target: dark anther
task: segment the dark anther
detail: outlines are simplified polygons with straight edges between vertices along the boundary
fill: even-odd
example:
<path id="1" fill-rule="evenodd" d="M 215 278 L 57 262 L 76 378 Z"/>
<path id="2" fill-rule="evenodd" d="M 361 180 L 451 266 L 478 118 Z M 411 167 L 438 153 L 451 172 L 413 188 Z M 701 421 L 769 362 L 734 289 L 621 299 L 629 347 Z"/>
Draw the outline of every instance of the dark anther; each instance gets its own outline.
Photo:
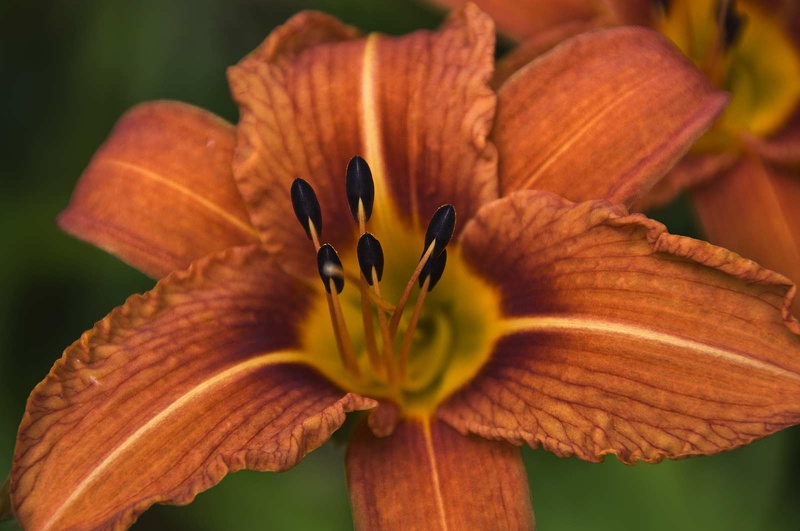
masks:
<path id="1" fill-rule="evenodd" d="M 360 268 L 369 285 L 373 285 L 372 272 L 373 267 L 376 272 L 377 280 L 381 281 L 384 264 L 384 256 L 380 242 L 371 233 L 365 233 L 360 238 L 357 245 L 357 254 Z"/>
<path id="2" fill-rule="evenodd" d="M 433 253 L 430 257 L 435 257 L 441 254 L 450 241 L 454 232 L 456 220 L 456 215 L 454 206 L 449 203 L 438 208 L 432 217 L 426 233 L 423 253 L 430 246 L 431 242 L 436 241 Z"/>
<path id="3" fill-rule="evenodd" d="M 336 251 L 330 244 L 325 244 L 320 247 L 317 256 L 318 270 L 326 290 L 331 293 L 329 279 L 333 279 L 337 294 L 342 292 L 344 285 L 344 278 L 342 272 L 342 264 Z"/>
<path id="4" fill-rule="evenodd" d="M 423 268 L 419 277 L 419 284 L 422 289 L 425 279 L 430 275 L 430 282 L 428 286 L 428 291 L 432 290 L 442 276 L 445 268 L 447 257 L 447 253 L 444 249 L 441 254 L 436 257 L 430 259 Z"/>
<path id="5" fill-rule="evenodd" d="M 312 238 L 309 221 L 313 222 L 315 228 L 318 236 L 322 234 L 322 219 L 320 206 L 315 193 L 313 189 L 309 183 L 302 179 L 298 178 L 293 181 L 291 188 L 291 196 L 293 208 L 298 220 L 304 228 L 309 239 Z"/>
<path id="6" fill-rule="evenodd" d="M 663 13 L 665 14 L 669 14 L 669 12 L 671 4 L 670 0 L 653 0 L 653 4 Z"/>
<path id="7" fill-rule="evenodd" d="M 721 17 L 723 35 L 722 36 L 725 51 L 729 49 L 734 45 L 741 35 L 747 20 L 744 14 L 737 12 L 735 4 L 735 0 L 722 0 L 717 3 L 717 15 L 718 21 Z"/>
<path id="8" fill-rule="evenodd" d="M 374 199 L 374 184 L 371 171 L 365 160 L 359 156 L 354 156 L 348 164 L 346 172 L 346 192 L 350 210 L 354 220 L 358 222 L 358 204 L 360 199 L 363 204 L 365 216 L 365 220 L 369 220 L 372 212 Z"/>

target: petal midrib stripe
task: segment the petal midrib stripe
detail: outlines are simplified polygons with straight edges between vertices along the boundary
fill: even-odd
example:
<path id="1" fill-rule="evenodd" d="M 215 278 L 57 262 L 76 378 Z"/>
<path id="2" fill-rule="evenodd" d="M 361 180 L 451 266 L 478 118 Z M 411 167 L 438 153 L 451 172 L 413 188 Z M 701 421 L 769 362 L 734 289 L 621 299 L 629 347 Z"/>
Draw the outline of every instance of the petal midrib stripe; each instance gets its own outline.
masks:
<path id="1" fill-rule="evenodd" d="M 189 189 L 174 182 L 152 171 L 135 164 L 125 161 L 117 159 L 104 159 L 102 163 L 118 166 L 140 174 L 145 177 L 155 181 L 180 193 L 190 198 L 198 204 L 204 207 L 249 236 L 259 238 L 259 234 L 256 229 L 232 215 L 216 204 L 195 193 Z"/>
<path id="2" fill-rule="evenodd" d="M 375 199 L 373 210 L 372 224 L 376 233 L 385 234 L 391 232 L 391 226 L 394 218 L 397 214 L 395 210 L 396 206 L 388 180 L 389 179 L 384 140 L 381 125 L 379 73 L 380 67 L 378 53 L 380 34 L 373 33 L 368 35 L 365 41 L 363 51 L 363 61 L 360 80 L 361 84 L 359 115 L 362 138 L 362 147 L 365 159 L 370 165 L 374 181 Z"/>
<path id="3" fill-rule="evenodd" d="M 226 369 L 192 388 L 175 400 L 168 406 L 140 427 L 121 443 L 111 452 L 75 487 L 70 495 L 54 512 L 40 529 L 50 529 L 70 506 L 80 497 L 83 492 L 99 479 L 102 473 L 107 469 L 127 450 L 181 408 L 192 402 L 197 397 L 212 390 L 222 384 L 234 378 L 240 377 L 249 372 L 271 365 L 286 363 L 302 363 L 308 358 L 303 354 L 296 351 L 281 351 L 266 354 L 244 361 Z"/>
<path id="4" fill-rule="evenodd" d="M 430 419 L 423 420 L 423 434 L 425 442 L 426 450 L 431 470 L 432 477 L 431 478 L 433 484 L 437 507 L 439 512 L 439 518 L 442 531 L 448 531 L 447 517 L 445 509 L 437 461 L 432 439 Z"/>
<path id="5" fill-rule="evenodd" d="M 615 335 L 689 350 L 704 355 L 727 361 L 734 364 L 751 367 L 759 370 L 795 380 L 800 382 L 800 375 L 773 364 L 755 359 L 735 350 L 722 348 L 685 338 L 678 335 L 654 330 L 622 322 L 600 319 L 593 317 L 568 317 L 552 315 L 539 315 L 534 317 L 507 318 L 500 322 L 501 336 L 535 332 L 564 331 L 589 334 Z"/>

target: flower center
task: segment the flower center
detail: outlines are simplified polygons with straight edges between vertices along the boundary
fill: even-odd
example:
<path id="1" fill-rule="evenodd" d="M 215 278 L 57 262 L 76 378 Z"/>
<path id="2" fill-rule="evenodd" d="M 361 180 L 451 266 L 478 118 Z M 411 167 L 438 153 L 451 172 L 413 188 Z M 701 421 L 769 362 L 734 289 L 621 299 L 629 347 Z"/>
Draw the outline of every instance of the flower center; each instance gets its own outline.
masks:
<path id="1" fill-rule="evenodd" d="M 488 358 L 496 338 L 493 332 L 499 319 L 499 300 L 495 291 L 472 272 L 462 258 L 457 245 L 448 243 L 455 228 L 455 209 L 450 205 L 441 206 L 434 214 L 425 234 L 391 215 L 391 222 L 381 224 L 383 244 L 367 230 L 374 192 L 369 166 L 358 156 L 348 166 L 347 197 L 360 235 L 357 247 L 339 255 L 329 244 L 320 244 L 317 228 L 322 224 L 314 191 L 305 181 L 295 180 L 292 193 L 295 212 L 318 250 L 318 267 L 324 288 L 305 321 L 302 333 L 304 351 L 314 358 L 310 364 L 346 391 L 394 402 L 405 416 L 427 416 L 448 396 L 471 380 Z"/>
<path id="2" fill-rule="evenodd" d="M 740 133 L 744 132 L 758 136 L 768 136 L 786 123 L 800 99 L 800 58 L 796 47 L 786 34 L 780 23 L 750 2 L 730 0 L 679 0 L 672 2 L 664 2 L 657 23 L 657 28 L 668 37 L 719 87 L 731 93 L 731 101 L 724 114 L 693 148 L 702 152 L 727 150 L 737 146 Z"/>

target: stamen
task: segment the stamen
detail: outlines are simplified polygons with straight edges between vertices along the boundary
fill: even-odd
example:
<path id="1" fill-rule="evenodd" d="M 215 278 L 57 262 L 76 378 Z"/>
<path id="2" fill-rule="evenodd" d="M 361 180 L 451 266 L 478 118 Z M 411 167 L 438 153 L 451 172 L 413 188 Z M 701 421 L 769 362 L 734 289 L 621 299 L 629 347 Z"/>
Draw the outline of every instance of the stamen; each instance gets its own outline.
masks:
<path id="1" fill-rule="evenodd" d="M 384 264 L 384 256 L 380 242 L 371 233 L 365 233 L 360 238 L 357 247 L 357 253 L 359 264 L 365 280 L 371 287 L 374 293 L 383 300 L 380 296 L 379 283 L 382 277 Z M 388 321 L 384 312 L 379 310 L 378 317 L 382 340 L 383 360 L 390 386 L 394 386 L 395 382 L 394 367 L 394 357 L 392 341 L 392 337 L 389 331 Z"/>
<path id="2" fill-rule="evenodd" d="M 298 220 L 305 230 L 308 238 L 314 242 L 317 249 L 321 248 L 318 239 L 322 231 L 322 219 L 320 206 L 316 195 L 313 189 L 309 183 L 302 179 L 298 178 L 293 181 L 291 188 L 291 196 L 293 208 L 296 216 Z"/>
<path id="3" fill-rule="evenodd" d="M 346 326 L 341 308 L 340 302 L 336 293 L 332 293 L 328 297 L 329 308 L 334 318 L 334 333 L 342 360 L 342 362 L 346 369 L 352 372 L 355 376 L 360 378 L 361 374 L 357 363 L 356 356 L 349 333 Z M 334 284 L 332 279 L 329 284 Z"/>
<path id="4" fill-rule="evenodd" d="M 367 352 L 371 363 L 377 370 L 381 367 L 375 335 L 370 300 L 384 302 L 376 289 L 372 290 L 367 286 L 372 284 L 371 265 L 367 267 L 362 263 L 361 250 L 362 245 L 361 240 L 366 234 L 366 224 L 371 215 L 374 201 L 374 183 L 370 168 L 364 159 L 359 156 L 355 156 L 349 161 L 346 172 L 346 192 L 351 214 L 358 224 L 360 237 L 358 248 L 359 264 L 362 271 L 362 276 L 358 283 L 361 294 L 362 320 L 364 328 Z M 375 238 L 369 235 L 377 245 L 377 250 L 380 254 L 380 260 L 374 264 L 379 267 L 379 278 L 382 274 L 383 268 L 383 255 L 379 244 Z M 386 305 L 375 304 L 380 308 Z M 387 365 L 386 370 L 392 372 Z M 379 309 L 378 314 L 383 315 Z"/>
<path id="5" fill-rule="evenodd" d="M 342 264 L 336 251 L 330 244 L 323 244 L 320 248 L 317 254 L 317 258 L 319 274 L 328 293 L 332 293 L 330 286 L 332 280 L 337 295 L 343 290 L 345 281 L 344 276 L 340 273 L 343 271 Z"/>
<path id="6" fill-rule="evenodd" d="M 431 242 L 428 246 L 411 276 L 397 305 L 390 323 L 390 330 L 392 337 L 395 337 L 403 311 L 410 295 L 412 289 L 423 269 L 426 263 L 433 253 L 435 248 L 435 242 Z"/>
<path id="7" fill-rule="evenodd" d="M 309 229 L 311 236 L 312 241 L 317 252 L 320 250 L 321 246 L 318 233 L 314 224 L 311 220 L 309 223 Z"/>
<path id="8" fill-rule="evenodd" d="M 454 234 L 457 213 L 452 205 L 443 205 L 433 215 L 426 231 L 423 253 L 396 307 L 382 298 L 379 284 L 384 271 L 384 254 L 379 240 L 366 230 L 366 224 L 372 214 L 375 192 L 371 170 L 363 158 L 356 156 L 349 161 L 346 177 L 346 191 L 350 211 L 359 228 L 360 236 L 357 247 L 357 256 L 361 274 L 357 277 L 346 273 L 335 249 L 329 244 L 320 245 L 322 226 L 321 209 L 315 192 L 308 182 L 299 178 L 294 180 L 291 187 L 291 197 L 295 215 L 317 250 L 318 271 L 324 286 L 338 350 L 344 367 L 358 379 L 362 378 L 355 350 L 344 317 L 339 297 L 344 288 L 346 279 L 359 286 L 365 344 L 370 364 L 377 372 L 383 373 L 390 388 L 399 393 L 398 374 L 401 382 L 404 377 L 413 338 L 426 296 L 442 276 L 447 256 L 445 249 Z M 418 281 L 422 290 L 418 297 L 402 342 L 400 358 L 396 359 L 394 353 L 394 342 L 399 324 L 412 289 Z M 382 341 L 382 356 L 378 351 L 372 306 L 376 306 Z"/>
<path id="9" fill-rule="evenodd" d="M 359 198 L 358 205 L 358 218 L 359 234 L 363 235 L 367 232 L 366 227 L 367 218 L 364 207 L 363 201 Z"/>
<path id="10" fill-rule="evenodd" d="M 430 278 L 430 281 L 428 287 L 428 291 L 431 291 L 441 278 L 445 268 L 447 260 L 447 252 L 445 248 L 438 257 L 432 258 L 427 262 L 420 275 L 419 280 L 419 284 L 422 289 L 423 283 Z"/>
<path id="11" fill-rule="evenodd" d="M 371 289 L 366 286 L 363 280 L 359 285 L 361 293 L 362 324 L 364 331 L 367 354 L 371 365 L 377 372 L 384 368 L 378 356 L 378 348 L 375 334 L 370 301 L 367 295 Z"/>
<path id="12" fill-rule="evenodd" d="M 378 284 L 383 275 L 384 257 L 380 242 L 366 231 L 366 223 L 371 216 L 374 202 L 374 183 L 370 168 L 363 158 L 356 156 L 349 161 L 346 176 L 346 188 L 351 214 L 358 224 L 360 236 L 357 248 L 357 254 L 362 275 L 362 309 L 364 325 L 374 337 L 372 326 L 372 317 L 368 307 L 363 301 L 365 294 L 383 301 Z M 385 312 L 385 306 L 378 305 L 378 318 L 382 336 L 384 364 L 390 386 L 395 386 L 393 349 Z M 371 360 L 373 346 L 368 345 Z M 372 289 L 367 288 L 364 283 L 369 284 Z M 390 311 L 397 311 L 393 306 Z M 377 344 L 373 347 L 377 352 Z"/>
<path id="13" fill-rule="evenodd" d="M 441 254 L 437 257 L 432 258 L 428 261 L 419 277 L 419 282 L 421 289 L 416 302 L 414 310 L 411 316 L 409 324 L 405 332 L 398 359 L 398 373 L 401 381 L 405 380 L 411 345 L 425 299 L 428 292 L 432 290 L 443 274 L 447 258 L 447 253 L 444 249 Z"/>
<path id="14" fill-rule="evenodd" d="M 327 298 L 336 341 L 343 365 L 357 377 L 361 376 L 356 357 L 355 351 L 343 315 L 338 295 L 344 289 L 344 277 L 337 272 L 342 270 L 341 262 L 334 248 L 329 243 L 320 247 L 317 256 L 318 267 L 319 273 L 328 294 Z"/>
<path id="15" fill-rule="evenodd" d="M 374 190 L 374 182 L 370 168 L 364 159 L 359 156 L 355 156 L 349 161 L 346 172 L 346 192 L 351 213 L 355 221 L 359 223 L 360 233 L 365 233 L 365 225 L 371 216 L 373 208 L 375 191 Z"/>
<path id="16" fill-rule="evenodd" d="M 379 295 L 368 286 L 373 286 L 373 279 L 380 280 L 383 272 L 384 256 L 380 243 L 373 235 L 366 233 L 360 237 L 357 246 L 357 255 L 362 275 L 359 283 L 362 294 L 361 300 L 362 304 L 362 318 L 367 346 L 367 350 L 370 360 L 374 367 L 378 368 L 382 367 L 378 355 L 378 349 L 375 337 L 373 318 L 368 296 L 373 293 L 377 298 Z M 386 365 L 386 370 L 390 372 L 390 365 Z M 379 316 L 383 316 L 383 312 L 378 311 Z M 360 198 L 359 208 L 362 204 Z"/>
<path id="17" fill-rule="evenodd" d="M 394 312 L 396 307 L 386 300 L 380 297 L 379 295 L 372 291 L 367 291 L 367 296 L 372 303 L 378 308 L 385 312 Z M 326 271 L 334 275 L 338 275 L 355 284 L 359 283 L 360 279 L 348 273 L 344 269 L 332 264 L 325 264 Z"/>
<path id="18" fill-rule="evenodd" d="M 390 332 L 394 338 L 406 303 L 413 287 L 430 257 L 437 257 L 442 253 L 454 234 L 456 219 L 455 207 L 449 203 L 438 208 L 432 217 L 426 233 L 423 253 L 398 303 L 390 324 Z"/>
<path id="19" fill-rule="evenodd" d="M 425 250 L 432 242 L 436 243 L 432 256 L 438 256 L 444 249 L 452 238 L 454 232 L 456 220 L 456 214 L 454 206 L 449 203 L 438 208 L 432 217 L 426 232 L 424 246 Z"/>
<path id="20" fill-rule="evenodd" d="M 716 31 L 712 35 L 708 51 L 699 64 L 701 69 L 715 85 L 721 86 L 724 81 L 727 69 L 725 55 L 738 40 L 744 28 L 746 20 L 745 15 L 737 12 L 735 5 L 735 0 L 719 0 L 716 4 Z"/>
<path id="21" fill-rule="evenodd" d="M 359 239 L 357 246 L 357 254 L 360 268 L 367 282 L 372 286 L 373 282 L 372 270 L 375 269 L 377 281 L 381 281 L 384 265 L 384 256 L 380 242 L 371 233 L 365 233 Z"/>
<path id="22" fill-rule="evenodd" d="M 400 380 L 405 382 L 408 360 L 411 344 L 425 298 L 429 290 L 430 278 L 426 278 L 422 283 L 422 289 L 418 296 L 410 321 L 405 333 L 398 358 L 398 372 Z"/>
<path id="23" fill-rule="evenodd" d="M 378 318 L 382 339 L 384 362 L 387 372 L 388 380 L 390 387 L 396 386 L 396 378 L 394 368 L 394 357 L 392 335 L 390 332 L 388 321 L 384 312 L 378 311 Z M 370 276 L 374 292 L 380 297 L 379 279 L 375 268 L 372 268 Z"/>
<path id="24" fill-rule="evenodd" d="M 746 15 L 737 11 L 735 4 L 735 0 L 720 0 L 717 4 L 717 15 L 719 31 L 721 32 L 720 40 L 725 51 L 729 50 L 736 42 L 741 35 L 747 20 Z"/>

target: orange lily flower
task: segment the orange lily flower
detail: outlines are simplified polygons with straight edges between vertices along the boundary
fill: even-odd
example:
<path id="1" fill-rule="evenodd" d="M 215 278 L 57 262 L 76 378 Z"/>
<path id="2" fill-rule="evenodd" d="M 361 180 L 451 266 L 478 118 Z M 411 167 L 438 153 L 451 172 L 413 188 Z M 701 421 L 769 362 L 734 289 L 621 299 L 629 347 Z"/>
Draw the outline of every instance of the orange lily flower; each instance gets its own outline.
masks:
<path id="1" fill-rule="evenodd" d="M 569 36 L 594 28 L 631 24 L 651 26 L 667 35 L 717 86 L 732 93 L 731 104 L 716 124 L 660 184 L 635 206 L 639 209 L 665 205 L 687 188 L 703 230 L 710 241 L 733 250 L 799 282 L 800 274 L 800 138 L 800 5 L 797 1 L 709 0 L 606 0 L 602 2 L 579 0 L 567 2 L 568 9 L 555 9 L 553 3 L 539 0 L 477 0 L 477 4 L 494 17 L 503 31 L 522 41 L 498 71 L 498 81 Z M 459 5 L 462 1 L 442 0 L 443 5 Z M 793 312 L 800 312 L 800 301 L 794 301 Z"/>
<path id="2" fill-rule="evenodd" d="M 785 277 L 708 243 L 668 234 L 660 223 L 627 211 L 708 128 L 727 100 L 656 32 L 623 27 L 576 38 L 518 73 L 495 93 L 488 85 L 493 72 L 494 24 L 473 5 L 453 13 L 440 30 L 398 37 L 366 36 L 318 12 L 296 15 L 228 73 L 241 116 L 237 128 L 188 104 L 160 102 L 141 105 L 122 118 L 88 167 L 59 223 L 65 230 L 107 249 L 161 281 L 144 296 L 133 296 L 70 346 L 30 396 L 19 432 L 11 474 L 11 498 L 16 518 L 27 529 L 124 528 L 153 503 L 185 504 L 233 470 L 285 471 L 329 438 L 350 411 L 369 410 L 356 429 L 347 452 L 347 480 L 357 528 L 533 528 L 534 519 L 519 447 L 523 443 L 597 462 L 609 453 L 628 463 L 710 454 L 738 447 L 800 421 L 800 324 L 788 312 L 795 288 Z M 543 190 L 522 190 L 532 168 Z M 582 195 L 578 204 L 554 194 Z"/>

